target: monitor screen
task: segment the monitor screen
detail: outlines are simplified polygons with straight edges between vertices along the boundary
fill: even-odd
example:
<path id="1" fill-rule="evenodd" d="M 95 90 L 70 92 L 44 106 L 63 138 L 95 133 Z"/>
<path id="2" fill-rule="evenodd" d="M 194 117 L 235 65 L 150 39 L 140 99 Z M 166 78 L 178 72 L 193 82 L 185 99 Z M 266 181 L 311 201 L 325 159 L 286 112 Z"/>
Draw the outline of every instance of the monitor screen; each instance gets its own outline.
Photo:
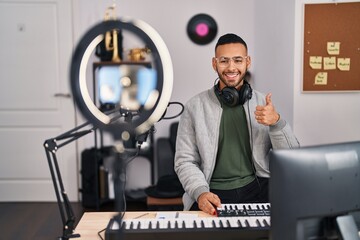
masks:
<path id="1" fill-rule="evenodd" d="M 348 228 L 347 233 L 358 237 L 353 239 L 359 239 L 358 230 L 351 214 L 349 214 L 360 210 L 360 141 L 305 147 L 295 149 L 273 150 L 270 155 L 270 169 L 271 173 L 270 184 L 271 222 L 271 238 L 276 240 L 323 239 L 346 239 L 341 237 L 342 233 L 341 230 L 344 226 Z M 346 219 L 345 224 L 340 221 L 344 216 Z M 335 236 L 339 236 L 339 238 L 330 238 Z"/>

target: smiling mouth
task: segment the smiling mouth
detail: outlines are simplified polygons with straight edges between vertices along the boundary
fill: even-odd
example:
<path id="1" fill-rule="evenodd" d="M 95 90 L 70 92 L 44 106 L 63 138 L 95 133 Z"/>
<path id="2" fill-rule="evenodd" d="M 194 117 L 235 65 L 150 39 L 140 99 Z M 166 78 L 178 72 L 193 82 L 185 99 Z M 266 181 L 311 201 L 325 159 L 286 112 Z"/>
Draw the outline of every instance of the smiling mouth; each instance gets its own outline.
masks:
<path id="1" fill-rule="evenodd" d="M 239 73 L 226 73 L 224 74 L 226 77 L 233 78 L 239 75 Z"/>

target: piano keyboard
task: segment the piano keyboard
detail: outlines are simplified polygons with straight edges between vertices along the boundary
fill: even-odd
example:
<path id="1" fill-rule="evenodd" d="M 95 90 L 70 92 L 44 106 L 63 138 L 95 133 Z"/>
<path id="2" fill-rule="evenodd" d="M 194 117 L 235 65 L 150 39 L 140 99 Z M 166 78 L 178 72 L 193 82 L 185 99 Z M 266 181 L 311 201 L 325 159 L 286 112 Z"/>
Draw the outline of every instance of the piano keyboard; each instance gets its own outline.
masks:
<path id="1" fill-rule="evenodd" d="M 151 239 L 164 240 L 196 240 L 202 239 L 211 240 L 227 240 L 234 239 L 261 240 L 269 238 L 270 222 L 270 204 L 223 204 L 222 208 L 218 210 L 219 217 L 205 217 L 189 218 L 153 219 L 149 218 L 145 219 L 126 219 L 122 221 L 120 232 L 118 223 L 113 220 L 111 220 L 105 233 L 105 240 L 115 240 L 119 239 L 123 240 L 147 240 Z M 119 232 L 123 233 L 120 238 L 118 237 Z"/>
<path id="2" fill-rule="evenodd" d="M 217 209 L 217 213 L 218 217 L 224 217 L 245 216 L 270 216 L 270 204 L 268 203 L 250 203 L 248 204 L 222 204 L 222 207 Z"/>

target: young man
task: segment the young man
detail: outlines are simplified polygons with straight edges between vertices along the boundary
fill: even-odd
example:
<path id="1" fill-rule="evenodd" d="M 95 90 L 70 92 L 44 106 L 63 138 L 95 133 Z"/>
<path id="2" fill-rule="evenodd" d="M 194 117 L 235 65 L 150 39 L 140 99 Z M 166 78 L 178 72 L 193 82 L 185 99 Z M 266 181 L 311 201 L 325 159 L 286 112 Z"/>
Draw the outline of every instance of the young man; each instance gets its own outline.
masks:
<path id="1" fill-rule="evenodd" d="M 268 154 L 271 149 L 290 148 L 297 148 L 299 144 L 288 124 L 278 113 L 272 103 L 271 94 L 264 95 L 252 89 L 245 79 L 247 72 L 251 65 L 251 61 L 245 41 L 240 37 L 234 34 L 227 34 L 220 37 L 215 47 L 215 56 L 212 60 L 213 69 L 217 72 L 219 80 L 214 87 L 199 94 L 188 101 L 179 123 L 176 145 L 175 163 L 175 170 L 185 190 L 183 198 L 184 210 L 194 210 L 199 209 L 210 214 L 216 214 L 216 207 L 220 207 L 222 203 L 268 202 L 268 179 L 270 175 Z"/>

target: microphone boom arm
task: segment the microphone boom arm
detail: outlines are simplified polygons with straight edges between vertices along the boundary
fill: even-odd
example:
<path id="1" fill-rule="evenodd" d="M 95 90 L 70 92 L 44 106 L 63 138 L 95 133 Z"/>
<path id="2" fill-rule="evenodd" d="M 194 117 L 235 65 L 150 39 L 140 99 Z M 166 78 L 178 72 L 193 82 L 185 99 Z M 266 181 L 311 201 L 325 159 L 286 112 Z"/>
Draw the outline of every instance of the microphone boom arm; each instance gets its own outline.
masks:
<path id="1" fill-rule="evenodd" d="M 89 125 L 91 123 L 87 122 L 56 137 L 45 140 L 43 145 L 45 149 L 46 154 L 53 183 L 59 209 L 63 226 L 63 231 L 62 236 L 57 239 L 62 240 L 66 240 L 70 238 L 76 238 L 80 237 L 80 234 L 75 234 L 73 233 L 75 226 L 75 217 L 71 205 L 64 187 L 58 163 L 56 155 L 57 150 L 66 145 L 92 132 L 98 128 L 94 127 L 85 130 L 79 131 L 83 128 Z M 63 141 L 62 143 L 58 144 L 58 141 Z"/>

